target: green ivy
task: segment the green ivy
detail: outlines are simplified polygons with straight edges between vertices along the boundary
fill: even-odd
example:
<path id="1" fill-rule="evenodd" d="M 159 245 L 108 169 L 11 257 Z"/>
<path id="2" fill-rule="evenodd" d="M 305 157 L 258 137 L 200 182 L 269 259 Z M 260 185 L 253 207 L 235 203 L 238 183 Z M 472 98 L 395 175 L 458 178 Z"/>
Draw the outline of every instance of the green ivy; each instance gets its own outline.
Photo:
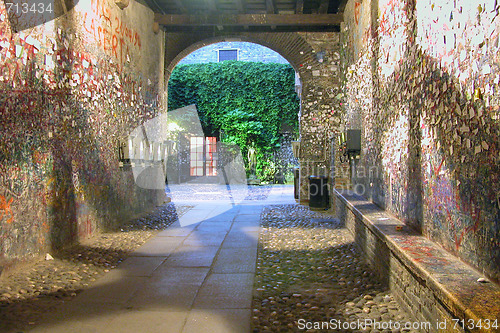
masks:
<path id="1" fill-rule="evenodd" d="M 169 110 L 174 110 L 192 104 L 196 104 L 205 136 L 219 136 L 222 141 L 235 143 L 239 145 L 245 158 L 247 151 L 247 146 L 251 143 L 255 144 L 257 152 L 257 168 L 258 174 L 262 174 L 271 164 L 271 157 L 279 142 L 279 132 L 282 126 L 286 125 L 298 134 L 298 122 L 299 100 L 295 90 L 295 74 L 293 68 L 286 64 L 272 64 L 231 61 L 226 61 L 219 63 L 215 63 L 184 65 L 177 66 L 172 73 L 168 85 L 169 96 L 168 100 Z"/>

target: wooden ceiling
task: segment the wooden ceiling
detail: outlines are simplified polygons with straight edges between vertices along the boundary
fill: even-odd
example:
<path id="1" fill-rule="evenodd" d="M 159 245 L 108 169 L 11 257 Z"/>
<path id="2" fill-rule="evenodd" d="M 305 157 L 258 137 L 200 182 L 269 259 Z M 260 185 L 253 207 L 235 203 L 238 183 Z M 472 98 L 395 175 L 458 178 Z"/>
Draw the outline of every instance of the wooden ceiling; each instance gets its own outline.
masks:
<path id="1" fill-rule="evenodd" d="M 155 13 L 155 20 L 167 31 L 183 31 L 190 32 L 203 31 L 226 32 L 249 31 L 261 32 L 306 31 L 339 31 L 342 20 L 344 7 L 347 0 L 143 0 Z"/>

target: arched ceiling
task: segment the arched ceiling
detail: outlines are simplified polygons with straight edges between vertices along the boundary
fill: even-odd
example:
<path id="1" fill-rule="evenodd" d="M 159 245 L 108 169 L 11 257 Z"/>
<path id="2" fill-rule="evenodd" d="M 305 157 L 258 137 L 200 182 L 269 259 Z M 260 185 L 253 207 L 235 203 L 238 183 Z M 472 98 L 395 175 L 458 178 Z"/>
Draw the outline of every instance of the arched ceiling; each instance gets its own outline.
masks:
<path id="1" fill-rule="evenodd" d="M 180 60 L 195 50 L 207 45 L 218 42 L 229 41 L 240 41 L 256 43 L 267 47 L 277 52 L 287 60 L 297 72 L 301 72 L 300 64 L 310 62 L 312 53 L 311 46 L 306 43 L 298 34 L 292 33 L 277 34 L 263 33 L 241 33 L 231 36 L 220 36 L 214 37 L 209 35 L 199 34 L 174 33 L 167 37 L 167 44 L 166 63 L 166 72 L 170 73 Z"/>

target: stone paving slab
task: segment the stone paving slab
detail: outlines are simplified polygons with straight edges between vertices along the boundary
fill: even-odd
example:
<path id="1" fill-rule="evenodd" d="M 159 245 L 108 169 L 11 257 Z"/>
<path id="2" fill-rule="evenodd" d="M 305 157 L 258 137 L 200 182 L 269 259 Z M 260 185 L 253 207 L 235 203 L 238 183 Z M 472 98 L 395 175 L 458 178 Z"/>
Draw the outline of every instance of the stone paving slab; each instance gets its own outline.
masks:
<path id="1" fill-rule="evenodd" d="M 185 214 L 181 216 L 179 220 L 180 226 L 187 226 L 199 223 L 205 221 L 210 222 L 214 221 L 225 222 L 229 223 L 233 221 L 237 213 L 231 206 L 224 204 L 219 208 L 215 202 L 209 205 L 205 204 L 201 207 L 196 206 Z"/>
<path id="2" fill-rule="evenodd" d="M 185 240 L 183 244 L 185 246 L 187 240 L 198 240 L 203 243 L 203 241 L 215 238 L 224 239 L 231 228 L 231 223 L 224 222 L 222 223 L 218 222 L 216 223 L 212 223 L 208 225 L 204 223 L 200 224 L 197 229 L 192 232 Z"/>
<path id="3" fill-rule="evenodd" d="M 262 205 L 252 205 L 248 204 L 250 205 L 241 205 L 238 216 L 245 215 L 259 215 L 262 213 L 263 207 Z"/>
<path id="4" fill-rule="evenodd" d="M 253 282 L 254 273 L 222 274 L 214 273 L 210 275 L 202 286 L 198 294 L 194 303 L 194 308 L 213 309 L 251 309 Z"/>
<path id="5" fill-rule="evenodd" d="M 226 233 L 220 233 L 216 234 L 212 233 L 214 234 L 192 234 L 187 238 L 185 240 L 183 244 L 183 246 L 193 246 L 197 247 L 210 246 L 214 246 L 219 247 L 222 243 L 223 242 L 226 235 Z"/>
<path id="6" fill-rule="evenodd" d="M 110 330 L 104 332 L 116 333 L 117 332 L 124 333 L 153 332 L 181 333 L 188 314 L 188 311 L 164 311 L 163 309 L 160 311 L 148 310 L 144 311 L 124 310 L 115 315 L 106 327 Z"/>
<path id="7" fill-rule="evenodd" d="M 227 235 L 225 240 L 227 241 L 236 240 L 245 240 L 249 239 L 254 240 L 258 240 L 259 235 L 259 231 L 246 231 L 242 229 L 240 229 L 234 228 L 234 229 L 230 231 Z"/>
<path id="8" fill-rule="evenodd" d="M 159 257 L 130 257 L 124 260 L 116 269 L 116 271 L 121 273 L 124 276 L 128 276 L 143 277 L 152 276 L 153 272 L 165 261 L 167 257 L 157 256 Z"/>
<path id="9" fill-rule="evenodd" d="M 135 293 L 133 297 L 128 300 L 126 304 L 129 308 L 140 310 L 162 310 L 166 311 L 179 310 L 188 311 L 192 306 L 199 289 L 199 285 L 195 284 L 185 284 L 179 285 L 170 283 L 160 279 L 152 279 L 146 283 Z"/>
<path id="10" fill-rule="evenodd" d="M 257 248 L 258 242 L 258 233 L 254 232 L 235 231 L 228 234 L 221 247 L 228 248 Z"/>
<path id="11" fill-rule="evenodd" d="M 245 248 L 247 247 L 233 248 L 229 248 L 223 247 L 220 251 L 214 264 L 212 269 L 213 273 L 255 273 L 255 264 L 257 257 L 257 248 L 255 247 Z"/>
<path id="12" fill-rule="evenodd" d="M 111 332 L 110 322 L 117 316 L 120 311 L 123 311 L 123 307 L 115 304 L 89 303 L 79 303 L 76 299 L 65 305 L 64 311 L 59 311 L 54 313 L 49 317 L 47 322 L 29 331 L 35 333 L 63 333 L 74 332 L 78 333 Z"/>
<path id="13" fill-rule="evenodd" d="M 189 235 L 197 226 L 197 224 L 195 224 L 187 226 L 181 226 L 179 222 L 180 221 L 177 221 L 173 223 L 168 228 L 159 232 L 156 237 L 184 237 Z"/>
<path id="14" fill-rule="evenodd" d="M 183 327 L 188 315 L 188 311 L 157 311 L 151 310 L 139 311 L 122 308 L 112 308 L 108 306 L 93 305 L 93 306 L 85 309 L 85 316 L 80 316 L 82 308 L 75 309 L 72 316 L 59 318 L 57 323 L 43 325 L 31 331 L 38 333 L 66 333 L 70 332 L 83 333 L 117 333 L 158 332 L 181 333 Z"/>
<path id="15" fill-rule="evenodd" d="M 74 302 L 81 303 L 104 303 L 125 304 L 143 284 L 147 282 L 147 277 L 131 277 L 123 276 L 117 272 L 112 272 L 97 281 L 89 288 L 75 298 Z"/>
<path id="16" fill-rule="evenodd" d="M 222 214 L 217 215 L 207 218 L 203 220 L 203 224 L 211 223 L 215 222 L 219 222 L 228 223 L 232 222 L 237 215 L 238 214 L 229 213 L 231 214 L 226 213 L 222 213 Z"/>
<path id="17" fill-rule="evenodd" d="M 254 222 L 242 222 L 240 223 L 234 223 L 233 226 L 232 230 L 235 231 L 241 231 L 247 233 L 248 235 L 252 235 L 256 233 L 259 233 L 260 229 L 260 225 L 258 223 Z"/>
<path id="18" fill-rule="evenodd" d="M 197 285 L 201 286 L 205 280 L 209 272 L 210 268 L 208 267 L 174 267 L 167 265 L 161 265 L 153 274 L 153 279 L 161 280 L 164 284 L 168 284 L 180 286 L 187 284 Z"/>
<path id="19" fill-rule="evenodd" d="M 241 214 L 235 217 L 234 223 L 248 222 L 251 222 L 259 219 L 260 217 L 260 212 L 256 214 Z"/>
<path id="20" fill-rule="evenodd" d="M 197 228 L 195 234 L 197 234 L 205 232 L 226 232 L 230 230 L 232 226 L 232 223 L 228 222 L 222 222 L 218 221 L 214 222 L 210 222 L 204 221 L 204 222 L 200 223 Z"/>
<path id="21" fill-rule="evenodd" d="M 181 247 L 165 261 L 165 265 L 169 266 L 178 267 L 210 267 L 212 264 L 219 249 L 219 246 L 202 246 L 186 245 Z"/>
<path id="22" fill-rule="evenodd" d="M 156 256 L 163 257 L 168 256 L 171 254 L 179 247 L 183 240 L 183 238 L 179 237 L 157 237 L 147 242 L 138 249 L 131 254 L 131 256 Z"/>
<path id="23" fill-rule="evenodd" d="M 194 309 L 189 314 L 184 328 L 183 333 L 204 332 L 205 333 L 246 333 L 250 332 L 250 311 L 246 309 L 219 309 L 215 310 L 211 309 L 210 310 L 204 309 Z"/>

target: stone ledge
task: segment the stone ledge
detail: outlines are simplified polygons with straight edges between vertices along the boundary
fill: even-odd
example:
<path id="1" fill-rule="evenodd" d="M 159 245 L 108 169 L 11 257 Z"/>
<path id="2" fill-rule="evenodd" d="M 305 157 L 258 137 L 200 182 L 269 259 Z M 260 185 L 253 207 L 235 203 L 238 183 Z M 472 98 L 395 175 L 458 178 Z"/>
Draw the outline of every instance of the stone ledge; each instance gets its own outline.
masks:
<path id="1" fill-rule="evenodd" d="M 449 313 L 452 318 L 474 321 L 476 323 L 481 320 L 489 319 L 493 322 L 497 318 L 500 326 L 500 286 L 492 282 L 480 283 L 476 280 L 485 277 L 480 273 L 443 249 L 438 244 L 433 242 L 412 230 L 401 221 L 392 216 L 372 203 L 359 196 L 340 191 L 334 190 L 335 197 L 339 200 L 381 241 L 385 244 L 392 253 L 420 283 L 431 291 L 436 299 Z M 496 329 L 478 329 L 469 331 L 486 332 L 496 332 L 500 330 Z"/>

